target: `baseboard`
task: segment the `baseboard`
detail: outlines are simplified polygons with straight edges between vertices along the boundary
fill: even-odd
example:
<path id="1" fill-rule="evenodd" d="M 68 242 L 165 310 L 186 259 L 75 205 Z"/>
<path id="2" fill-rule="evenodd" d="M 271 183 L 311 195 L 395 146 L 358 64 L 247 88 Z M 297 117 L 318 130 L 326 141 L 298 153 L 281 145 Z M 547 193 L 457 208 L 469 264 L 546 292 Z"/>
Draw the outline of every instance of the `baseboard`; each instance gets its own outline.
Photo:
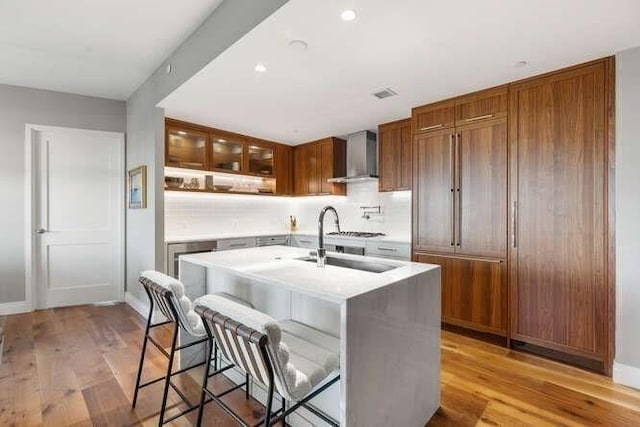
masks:
<path id="1" fill-rule="evenodd" d="M 149 311 L 149 307 L 148 303 L 144 302 L 129 292 L 125 292 L 125 302 L 137 312 L 146 319 L 148 315 Z"/>
<path id="2" fill-rule="evenodd" d="M 613 368 L 613 381 L 617 383 L 638 389 L 640 389 L 640 368 L 632 366 L 621 364 L 614 361 Z"/>
<path id="3" fill-rule="evenodd" d="M 32 311 L 31 304 L 27 301 L 20 301 L 16 302 L 4 303 L 0 304 L 0 315 L 10 315 L 14 314 L 27 313 Z"/>

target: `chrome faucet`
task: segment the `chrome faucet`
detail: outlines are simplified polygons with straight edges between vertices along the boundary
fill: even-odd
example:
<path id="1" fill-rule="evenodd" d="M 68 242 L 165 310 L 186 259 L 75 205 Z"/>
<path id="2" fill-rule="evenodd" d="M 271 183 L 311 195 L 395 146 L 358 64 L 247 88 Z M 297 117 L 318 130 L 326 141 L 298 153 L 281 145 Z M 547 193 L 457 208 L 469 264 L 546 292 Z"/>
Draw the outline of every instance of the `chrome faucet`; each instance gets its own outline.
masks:
<path id="1" fill-rule="evenodd" d="M 318 231 L 319 235 L 318 238 L 319 246 L 317 250 L 317 267 L 324 267 L 326 258 L 326 250 L 324 247 L 324 217 L 327 211 L 332 211 L 335 216 L 335 224 L 339 233 L 340 231 L 339 217 L 335 208 L 331 206 L 325 206 L 321 211 L 319 215 L 318 224 Z"/>

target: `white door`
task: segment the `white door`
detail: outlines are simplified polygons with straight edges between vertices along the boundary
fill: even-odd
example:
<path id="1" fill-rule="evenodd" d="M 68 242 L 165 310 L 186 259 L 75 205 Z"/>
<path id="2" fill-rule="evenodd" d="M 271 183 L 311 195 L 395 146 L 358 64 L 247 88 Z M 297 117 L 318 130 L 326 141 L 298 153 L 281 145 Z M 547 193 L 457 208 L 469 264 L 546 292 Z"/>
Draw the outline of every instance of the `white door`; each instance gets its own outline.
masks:
<path id="1" fill-rule="evenodd" d="M 36 128 L 31 133 L 33 192 L 32 229 L 36 295 L 36 308 L 43 308 L 122 300 L 124 292 L 124 220 L 124 135 L 117 133 L 59 128 Z"/>

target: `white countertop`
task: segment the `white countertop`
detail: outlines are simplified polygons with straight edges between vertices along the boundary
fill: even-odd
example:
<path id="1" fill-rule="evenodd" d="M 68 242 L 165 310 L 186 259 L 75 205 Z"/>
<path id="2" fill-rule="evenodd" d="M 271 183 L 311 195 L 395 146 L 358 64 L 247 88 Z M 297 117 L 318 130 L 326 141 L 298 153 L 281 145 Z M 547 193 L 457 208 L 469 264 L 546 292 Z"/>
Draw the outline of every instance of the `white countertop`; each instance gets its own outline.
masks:
<path id="1" fill-rule="evenodd" d="M 282 231 L 264 232 L 240 232 L 228 233 L 177 235 L 171 235 L 165 236 L 165 243 L 169 244 L 171 243 L 192 242 L 216 240 L 237 238 L 254 237 L 281 235 L 307 236 L 317 238 L 317 232 L 309 231 L 301 231 L 291 232 L 287 230 Z M 392 235 L 369 238 L 363 238 L 339 236 L 331 236 L 325 235 L 325 239 L 331 239 L 364 242 L 369 241 L 386 242 L 403 243 L 410 244 L 411 241 L 409 237 L 395 236 Z"/>
<path id="2" fill-rule="evenodd" d="M 386 264 L 393 264 L 401 267 L 380 273 L 375 273 L 327 265 L 321 269 L 314 263 L 294 259 L 309 255 L 309 249 L 280 246 L 269 246 L 227 251 L 182 255 L 179 260 L 202 266 L 229 272 L 245 278 L 273 286 L 313 296 L 333 302 L 340 303 L 378 288 L 387 286 L 440 267 L 435 265 L 343 254 L 330 254 L 336 257 L 364 261 L 368 260 Z"/>

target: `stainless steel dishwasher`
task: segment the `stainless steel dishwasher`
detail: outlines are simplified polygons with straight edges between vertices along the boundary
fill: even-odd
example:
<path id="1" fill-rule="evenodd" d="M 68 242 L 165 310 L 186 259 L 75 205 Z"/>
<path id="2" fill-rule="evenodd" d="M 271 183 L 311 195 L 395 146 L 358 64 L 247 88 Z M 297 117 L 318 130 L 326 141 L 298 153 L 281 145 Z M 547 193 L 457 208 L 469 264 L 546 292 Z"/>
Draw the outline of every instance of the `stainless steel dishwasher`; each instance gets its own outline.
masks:
<path id="1" fill-rule="evenodd" d="M 179 270 L 179 256 L 187 254 L 217 251 L 217 241 L 202 241 L 200 242 L 189 242 L 171 243 L 167 245 L 167 274 L 175 278 L 178 278 Z"/>

